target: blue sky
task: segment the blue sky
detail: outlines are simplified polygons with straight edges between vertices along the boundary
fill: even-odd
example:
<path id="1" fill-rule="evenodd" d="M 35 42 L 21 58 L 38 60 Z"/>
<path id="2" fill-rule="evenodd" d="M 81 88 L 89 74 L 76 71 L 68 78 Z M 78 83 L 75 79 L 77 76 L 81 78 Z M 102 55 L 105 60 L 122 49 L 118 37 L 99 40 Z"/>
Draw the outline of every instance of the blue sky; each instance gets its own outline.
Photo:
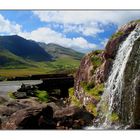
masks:
<path id="1" fill-rule="evenodd" d="M 16 34 L 21 36 L 27 39 L 31 39 L 36 41 L 48 43 L 56 43 L 64 46 L 70 48 L 86 53 L 95 49 L 103 49 L 109 38 L 120 26 L 132 20 L 139 19 L 140 19 L 140 11 L 0 11 L 0 34 L 3 35 L 11 35 Z"/>

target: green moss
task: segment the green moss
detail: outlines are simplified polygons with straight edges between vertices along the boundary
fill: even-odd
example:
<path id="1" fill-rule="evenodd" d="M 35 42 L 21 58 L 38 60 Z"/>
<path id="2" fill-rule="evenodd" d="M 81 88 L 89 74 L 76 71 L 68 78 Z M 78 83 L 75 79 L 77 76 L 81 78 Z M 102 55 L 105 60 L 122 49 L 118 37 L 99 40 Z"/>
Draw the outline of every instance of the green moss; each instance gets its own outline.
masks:
<path id="1" fill-rule="evenodd" d="M 16 98 L 13 94 L 12 92 L 8 92 L 8 96 L 13 99 L 17 99 Z"/>
<path id="2" fill-rule="evenodd" d="M 86 94 L 86 95 L 90 96 L 96 100 L 98 103 L 100 101 L 102 93 L 103 93 L 104 89 L 104 84 L 100 84 L 96 85 L 95 84 L 94 82 L 86 83 L 88 82 L 81 82 L 81 86 L 82 86 Z M 93 113 L 94 116 L 97 116 L 97 109 L 95 104 L 91 103 L 90 103 L 86 105 L 86 109 L 90 112 Z"/>
<path id="3" fill-rule="evenodd" d="M 100 84 L 96 85 L 93 89 L 91 89 L 89 93 L 92 95 L 101 95 L 103 93 L 104 89 L 104 84 Z"/>
<path id="4" fill-rule="evenodd" d="M 80 86 L 84 88 L 87 84 L 87 82 L 83 81 L 81 81 L 80 84 Z"/>
<path id="5" fill-rule="evenodd" d="M 93 75 L 96 69 L 100 66 L 101 66 L 102 62 L 101 56 L 98 55 L 102 53 L 102 50 L 97 50 L 95 51 L 90 54 L 90 58 L 93 66 L 93 69 L 91 71 L 92 75 Z"/>
<path id="6" fill-rule="evenodd" d="M 94 68 L 95 69 L 101 65 L 102 64 L 102 60 L 101 60 L 100 56 L 96 55 L 93 55 L 91 58 L 92 63 Z"/>
<path id="7" fill-rule="evenodd" d="M 74 88 L 69 88 L 69 95 L 70 97 L 74 95 Z"/>
<path id="8" fill-rule="evenodd" d="M 72 105 L 80 107 L 82 107 L 82 104 L 81 103 L 74 94 L 74 88 L 70 88 L 69 91 L 69 97 Z"/>
<path id="9" fill-rule="evenodd" d="M 100 110 L 104 111 L 102 112 L 107 112 L 108 110 L 108 106 L 109 108 L 108 102 L 105 100 L 101 103 Z"/>
<path id="10" fill-rule="evenodd" d="M 115 122 L 119 120 L 119 118 L 118 114 L 113 112 L 113 113 L 108 116 L 110 121 L 114 123 Z"/>
<path id="11" fill-rule="evenodd" d="M 92 103 L 90 103 L 86 105 L 86 109 L 90 112 L 95 116 L 97 116 L 97 110 L 96 106 Z"/>
<path id="12" fill-rule="evenodd" d="M 104 90 L 104 84 L 100 84 L 96 85 L 94 84 L 96 83 L 92 82 L 89 83 L 84 82 L 81 84 L 86 94 L 91 96 L 98 101 L 99 101 Z"/>
<path id="13" fill-rule="evenodd" d="M 123 35 L 125 33 L 120 31 L 116 33 L 111 36 L 111 39 L 117 38 Z"/>
<path id="14" fill-rule="evenodd" d="M 37 90 L 35 95 L 38 99 L 40 101 L 44 102 L 48 102 L 49 100 L 49 96 L 47 92 L 48 91 L 43 91 Z"/>
<path id="15" fill-rule="evenodd" d="M 95 87 L 95 83 L 94 82 L 90 82 L 88 83 L 84 86 L 85 90 L 89 90 L 88 91 L 94 88 Z"/>

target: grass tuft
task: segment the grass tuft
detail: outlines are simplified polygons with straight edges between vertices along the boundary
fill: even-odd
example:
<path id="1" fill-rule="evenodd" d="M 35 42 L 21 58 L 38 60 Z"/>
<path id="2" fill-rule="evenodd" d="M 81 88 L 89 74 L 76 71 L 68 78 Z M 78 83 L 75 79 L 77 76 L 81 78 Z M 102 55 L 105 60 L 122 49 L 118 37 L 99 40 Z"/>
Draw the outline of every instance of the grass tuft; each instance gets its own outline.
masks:
<path id="1" fill-rule="evenodd" d="M 74 94 L 74 88 L 70 88 L 69 90 L 69 94 L 70 100 L 72 105 L 79 107 L 82 107 L 82 104 L 81 103 Z"/>
<path id="2" fill-rule="evenodd" d="M 36 90 L 36 94 L 35 95 L 38 99 L 40 101 L 44 102 L 48 102 L 49 100 L 49 96 L 47 92 L 47 91 Z"/>
<path id="3" fill-rule="evenodd" d="M 116 33 L 111 36 L 111 39 L 117 38 L 123 35 L 125 33 L 120 31 Z"/>
<path id="4" fill-rule="evenodd" d="M 13 94 L 12 92 L 8 92 L 8 96 L 13 99 L 17 99 L 16 98 Z"/>

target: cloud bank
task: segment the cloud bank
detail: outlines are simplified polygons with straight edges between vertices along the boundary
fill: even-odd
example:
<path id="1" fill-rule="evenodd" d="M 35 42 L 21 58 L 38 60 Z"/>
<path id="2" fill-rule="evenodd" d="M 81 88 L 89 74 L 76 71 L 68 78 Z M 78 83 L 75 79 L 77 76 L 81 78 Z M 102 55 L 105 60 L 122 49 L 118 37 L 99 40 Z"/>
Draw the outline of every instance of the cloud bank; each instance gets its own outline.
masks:
<path id="1" fill-rule="evenodd" d="M 20 32 L 21 32 L 21 28 L 22 26 L 18 24 L 12 22 L 7 19 L 5 19 L 1 14 L 0 16 L 0 33 L 2 34 L 6 34 L 4 33 L 9 34 L 16 34 Z"/>
<path id="2" fill-rule="evenodd" d="M 7 19 L 1 14 L 0 15 L 0 34 L 3 35 L 7 34 L 9 35 L 16 34 L 21 36 L 27 39 L 31 39 L 36 41 L 48 43 L 56 43 L 64 46 L 65 47 L 72 48 L 78 51 L 86 52 L 94 49 L 98 49 L 98 45 L 105 46 L 108 40 L 106 37 L 106 27 L 111 24 L 115 26 L 119 27 L 123 24 L 128 22 L 132 20 L 140 19 L 140 11 L 33 11 L 28 13 L 32 14 L 32 18 L 37 18 L 40 22 L 44 23 L 44 25 L 40 27 L 39 26 L 34 29 L 30 31 L 27 31 L 26 28 L 23 29 L 22 25 L 21 25 L 15 21 L 14 22 Z M 72 33 L 73 35 L 78 34 L 78 36 L 67 36 L 68 33 Z M 94 42 L 93 39 L 98 40 L 100 40 L 100 43 Z M 99 36 L 100 33 L 104 34 L 104 37 Z M 90 40 L 86 38 L 90 37 Z M 60 30 L 57 29 L 59 28 Z"/>

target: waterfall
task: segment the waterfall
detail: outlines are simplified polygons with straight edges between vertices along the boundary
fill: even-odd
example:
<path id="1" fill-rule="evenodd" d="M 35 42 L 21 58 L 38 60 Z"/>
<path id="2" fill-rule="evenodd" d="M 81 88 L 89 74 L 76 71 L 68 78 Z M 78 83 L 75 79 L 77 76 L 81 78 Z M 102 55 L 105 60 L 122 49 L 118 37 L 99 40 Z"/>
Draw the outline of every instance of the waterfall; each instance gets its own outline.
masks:
<path id="1" fill-rule="evenodd" d="M 122 90 L 124 85 L 124 79 L 123 79 L 125 67 L 128 60 L 133 47 L 134 43 L 140 36 L 140 30 L 137 26 L 129 35 L 124 42 L 121 43 L 117 52 L 115 59 L 113 63 L 112 69 L 109 76 L 107 81 L 105 85 L 105 89 L 101 100 L 98 105 L 97 108 L 99 112 L 98 119 L 95 120 L 94 125 L 92 128 L 110 129 L 119 129 L 124 128 L 124 127 L 121 120 L 123 113 L 123 107 L 122 102 L 123 98 L 123 94 Z M 132 120 L 133 114 L 133 112 L 131 112 L 131 115 L 128 121 L 128 124 L 130 124 Z M 136 99 L 131 99 L 134 100 Z"/>

